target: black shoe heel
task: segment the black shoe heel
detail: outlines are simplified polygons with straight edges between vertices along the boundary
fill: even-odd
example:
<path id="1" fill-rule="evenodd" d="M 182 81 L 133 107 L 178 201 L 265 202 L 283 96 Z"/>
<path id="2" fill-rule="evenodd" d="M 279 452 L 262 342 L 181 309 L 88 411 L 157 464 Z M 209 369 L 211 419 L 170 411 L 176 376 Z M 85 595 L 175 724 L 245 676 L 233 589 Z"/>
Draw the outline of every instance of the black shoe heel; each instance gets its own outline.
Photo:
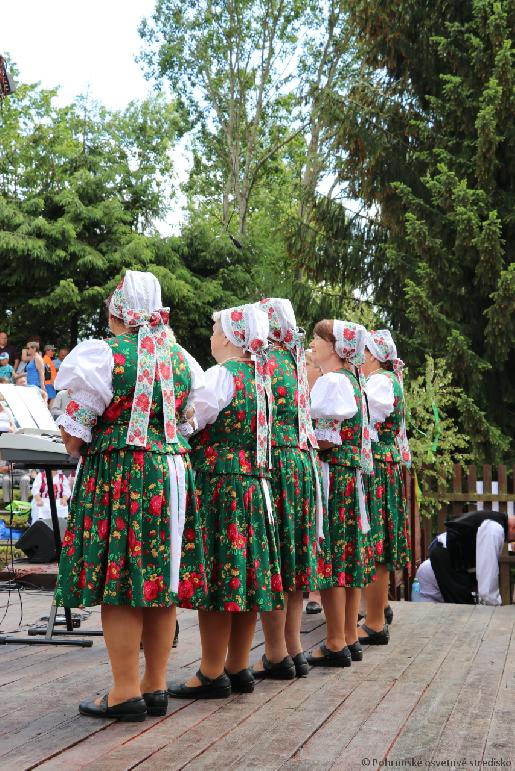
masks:
<path id="1" fill-rule="evenodd" d="M 359 640 L 354 643 L 347 646 L 351 654 L 351 661 L 363 661 L 363 650 Z"/>
<path id="2" fill-rule="evenodd" d="M 231 673 L 226 670 L 225 671 L 230 680 L 232 693 L 251 693 L 254 691 L 255 683 L 255 678 L 250 668 L 241 670 L 237 673 Z"/>
<path id="3" fill-rule="evenodd" d="M 393 621 L 394 614 L 393 610 L 389 604 L 384 610 L 384 615 L 385 621 L 387 625 L 391 625 Z"/>
<path id="4" fill-rule="evenodd" d="M 168 700 L 168 695 L 167 691 L 162 690 L 151 692 L 143 693 L 143 698 L 145 701 L 147 708 L 147 714 L 150 716 L 163 716 L 167 714 Z"/>
<path id="5" fill-rule="evenodd" d="M 301 651 L 293 657 L 293 660 L 295 668 L 296 677 L 299 678 L 308 676 L 310 669 L 307 659 L 303 651 Z"/>

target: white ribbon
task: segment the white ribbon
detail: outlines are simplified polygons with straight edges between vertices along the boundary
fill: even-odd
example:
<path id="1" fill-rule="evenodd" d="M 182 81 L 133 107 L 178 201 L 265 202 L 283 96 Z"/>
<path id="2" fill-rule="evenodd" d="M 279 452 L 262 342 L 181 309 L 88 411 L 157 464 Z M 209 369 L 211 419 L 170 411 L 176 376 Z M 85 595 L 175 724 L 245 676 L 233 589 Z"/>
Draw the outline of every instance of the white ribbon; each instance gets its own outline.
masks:
<path id="1" fill-rule="evenodd" d="M 169 455 L 167 458 L 169 471 L 170 489 L 170 550 L 171 554 L 170 563 L 170 590 L 176 593 L 178 590 L 180 570 L 183 532 L 185 523 L 186 505 L 186 473 L 183 458 L 179 455 Z"/>
<path id="2" fill-rule="evenodd" d="M 326 506 L 327 508 L 328 506 L 330 490 L 330 473 L 329 464 L 324 461 L 321 462 L 322 470 L 322 478 L 324 498 Z"/>
<path id="3" fill-rule="evenodd" d="M 357 469 L 356 473 L 357 477 L 356 480 L 358 491 L 359 508 L 361 521 L 361 533 L 367 533 L 370 529 L 370 525 L 366 505 L 364 492 L 363 477 L 361 469 Z"/>
<path id="4" fill-rule="evenodd" d="M 262 478 L 261 481 L 263 491 L 266 505 L 269 522 L 273 528 L 275 522 L 273 513 L 272 502 L 268 483 L 266 479 Z"/>
<path id="5" fill-rule="evenodd" d="M 316 462 L 315 453 L 314 449 L 309 451 L 314 473 L 316 494 L 316 519 L 317 541 L 317 549 L 321 551 L 319 541 L 325 539 L 323 526 L 324 510 L 322 495 L 322 488 L 320 483 L 319 472 Z"/>

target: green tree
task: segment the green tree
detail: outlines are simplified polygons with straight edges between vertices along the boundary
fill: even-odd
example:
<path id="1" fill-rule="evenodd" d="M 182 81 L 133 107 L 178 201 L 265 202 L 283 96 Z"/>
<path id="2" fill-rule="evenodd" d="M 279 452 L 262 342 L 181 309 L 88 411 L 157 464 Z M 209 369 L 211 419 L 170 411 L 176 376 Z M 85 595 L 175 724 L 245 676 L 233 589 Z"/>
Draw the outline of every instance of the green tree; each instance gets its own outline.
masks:
<path id="1" fill-rule="evenodd" d="M 514 391 L 510 376 L 514 363 L 514 249 L 515 131 L 512 118 L 515 111 L 513 44 L 515 29 L 515 13 L 510 0 L 483 0 L 427 3 L 359 0 L 348 8 L 362 64 L 345 102 L 326 116 L 337 128 L 334 147 L 340 182 L 347 196 L 362 203 L 361 220 L 346 216 L 339 206 L 321 201 L 317 211 L 318 225 L 335 245 L 322 247 L 313 276 L 329 279 L 344 275 L 374 302 L 383 318 L 397 335 L 400 351 L 414 373 L 423 372 L 426 354 L 442 358 L 462 396 L 454 406 L 462 430 L 470 437 L 476 457 L 491 461 L 506 453 L 515 424 Z M 340 241 L 338 259 L 330 259 Z"/>
<path id="2" fill-rule="evenodd" d="M 83 100 L 67 107 L 55 107 L 53 92 L 22 85 L 16 94 L 4 104 L 0 137 L 0 280 L 4 288 L 0 301 L 0 314 L 20 343 L 36 333 L 46 340 L 74 343 L 78 336 L 103 333 L 105 326 L 102 302 L 113 287 L 123 267 L 151 267 L 153 258 L 152 223 L 165 212 L 163 187 L 170 172 L 170 151 L 173 139 L 181 132 L 181 122 L 174 108 L 159 98 L 138 104 L 131 104 L 123 113 L 113 113 Z"/>

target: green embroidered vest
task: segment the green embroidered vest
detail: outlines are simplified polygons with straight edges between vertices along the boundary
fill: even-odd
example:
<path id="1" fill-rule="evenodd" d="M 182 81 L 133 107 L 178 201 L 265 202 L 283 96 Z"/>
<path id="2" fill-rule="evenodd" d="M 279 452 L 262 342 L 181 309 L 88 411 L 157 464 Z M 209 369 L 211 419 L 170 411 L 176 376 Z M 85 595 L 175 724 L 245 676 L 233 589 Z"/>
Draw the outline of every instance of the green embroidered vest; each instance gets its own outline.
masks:
<path id="1" fill-rule="evenodd" d="M 257 411 L 255 387 L 255 362 L 228 361 L 222 365 L 232 374 L 234 383 L 234 395 L 229 405 L 220 412 L 214 423 L 205 427 L 192 441 L 192 462 L 196 471 L 220 474 L 242 474 L 262 477 L 269 476 L 269 468 L 261 468 L 256 465 L 257 445 Z"/>
<path id="2" fill-rule="evenodd" d="M 124 334 L 106 340 L 112 351 L 114 364 L 112 376 L 113 399 L 103 414 L 99 418 L 92 432 L 92 441 L 89 447 L 89 454 L 127 447 L 126 440 L 137 376 L 138 342 L 137 334 Z M 154 387 L 148 430 L 146 450 L 166 454 L 184 454 L 190 450 L 188 442 L 178 433 L 178 442 L 174 444 L 167 444 L 165 438 L 161 388 L 157 376 Z M 175 406 L 178 425 L 181 421 L 181 412 L 185 407 L 191 387 L 191 373 L 182 348 L 176 344 L 171 344 L 170 349 L 174 378 Z"/>
<path id="3" fill-rule="evenodd" d="M 346 369 L 341 369 L 336 373 L 349 379 L 353 388 L 355 398 L 357 407 L 357 411 L 353 417 L 343 421 L 339 425 L 339 431 L 341 439 L 341 445 L 320 452 L 320 457 L 322 461 L 335 465 L 341 466 L 360 467 L 360 456 L 362 425 L 362 421 L 361 402 L 362 396 L 359 382 L 353 373 Z"/>
<path id="4" fill-rule="evenodd" d="M 290 353 L 286 350 L 272 343 L 270 347 L 269 362 L 269 368 L 274 399 L 273 405 L 272 446 L 299 447 L 298 412 L 298 383 L 295 363 Z"/>
<path id="5" fill-rule="evenodd" d="M 374 424 L 373 428 L 377 431 L 378 437 L 378 441 L 372 441 L 372 451 L 374 459 L 386 462 L 400 463 L 401 459 L 396 439 L 401 427 L 404 408 L 404 397 L 402 389 L 396 375 L 392 372 L 384 370 L 378 370 L 373 374 L 379 374 L 386 375 L 392 383 L 394 392 L 394 409 L 384 422 Z"/>

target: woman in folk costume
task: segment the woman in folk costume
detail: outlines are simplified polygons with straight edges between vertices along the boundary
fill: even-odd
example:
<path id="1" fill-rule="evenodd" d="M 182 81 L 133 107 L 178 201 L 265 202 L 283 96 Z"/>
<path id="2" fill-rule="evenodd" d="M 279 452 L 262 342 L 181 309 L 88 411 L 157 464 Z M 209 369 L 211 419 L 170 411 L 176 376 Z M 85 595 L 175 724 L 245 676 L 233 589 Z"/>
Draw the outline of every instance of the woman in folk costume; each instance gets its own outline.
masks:
<path id="1" fill-rule="evenodd" d="M 357 639 L 356 628 L 361 588 L 374 579 L 373 553 L 368 534 L 369 526 L 362 483 L 362 471 L 370 472 L 372 464 L 367 414 L 360 380 L 365 381 L 357 369 L 363 364 L 365 328 L 360 325 L 338 320 L 323 320 L 315 325 L 312 346 L 314 359 L 324 374 L 316 381 L 311 394 L 312 415 L 315 420 L 315 434 L 320 445 L 324 484 L 329 520 L 327 546 L 331 549 L 328 557 L 321 556 L 319 562 L 322 602 L 327 620 L 327 641 L 307 659 L 311 665 L 349 667 L 352 660 L 362 660 L 362 649 Z"/>
<path id="2" fill-rule="evenodd" d="M 365 361 L 363 369 L 367 379 L 365 389 L 369 405 L 374 473 L 368 480 L 368 495 L 371 526 L 371 535 L 374 547 L 377 581 L 365 590 L 367 610 L 366 623 L 359 628 L 359 638 L 362 644 L 387 644 L 389 639 L 388 628 L 384 626 L 385 617 L 390 624 L 394 614 L 388 604 L 389 571 L 407 566 L 410 562 L 408 527 L 408 517 L 401 464 L 410 465 L 411 459 L 405 424 L 405 406 L 402 375 L 403 363 L 397 356 L 396 346 L 388 329 L 367 332 L 366 338 Z"/>
<path id="3" fill-rule="evenodd" d="M 323 505 L 317 460 L 311 448 L 318 448 L 312 427 L 309 402 L 309 386 L 307 378 L 304 348 L 304 334 L 297 326 L 293 309 L 289 300 L 279 298 L 263 299 L 257 306 L 267 313 L 270 325 L 269 338 L 268 361 L 273 397 L 272 450 L 272 471 L 271 484 L 279 528 L 282 581 L 287 600 L 287 609 L 260 613 L 265 639 L 265 652 L 260 665 L 254 667 L 254 676 L 260 678 L 288 679 L 309 674 L 309 669 L 300 638 L 300 629 L 303 605 L 303 590 L 317 589 L 318 538 L 323 538 Z"/>
<path id="4" fill-rule="evenodd" d="M 193 358 L 175 343 L 168 325 L 168 308 L 162 308 L 160 284 L 152 274 L 129 270 L 109 301 L 109 326 L 114 336 L 105 341 L 93 340 L 82 342 L 64 360 L 57 375 L 56 387 L 69 389 L 73 398 L 58 421 L 68 453 L 82 457 L 73 493 L 68 529 L 64 538 L 56 595 L 57 603 L 66 607 L 82 607 L 100 604 L 103 630 L 113 672 L 114 686 L 100 701 L 81 703 L 81 714 L 135 721 L 143 720 L 146 714 L 165 714 L 167 702 L 165 676 L 174 629 L 183 527 L 197 528 L 193 475 L 188 455 L 189 445 L 177 432 L 190 393 L 203 384 L 203 372 Z M 139 669 L 139 642 L 143 642 L 146 666 L 142 680 Z"/>
<path id="5" fill-rule="evenodd" d="M 31 522 L 33 523 L 40 519 L 47 520 L 50 526 L 51 517 L 50 502 L 46 474 L 40 471 L 36 475 L 32 487 Z M 68 502 L 71 496 L 71 490 L 69 482 L 67 478 L 60 469 L 53 474 L 53 483 L 58 518 L 68 518 Z"/>
<path id="6" fill-rule="evenodd" d="M 186 684 L 169 686 L 169 694 L 184 698 L 215 698 L 228 696 L 232 692 L 252 692 L 255 678 L 249 668 L 249 657 L 257 613 L 284 608 L 276 521 L 269 484 L 271 391 L 266 357 L 268 322 L 267 315 L 253 305 L 245 305 L 215 313 L 210 349 L 218 364 L 206 371 L 206 386 L 195 395 L 192 405 L 200 432 L 194 442 L 193 463 L 195 468 L 201 530 L 185 532 L 185 566 L 192 564 L 191 574 L 186 569 L 179 588 L 181 606 L 198 608 L 202 651 L 200 670 Z M 204 546 L 205 584 L 200 584 L 197 569 L 188 557 L 188 549 L 199 542 Z"/>

